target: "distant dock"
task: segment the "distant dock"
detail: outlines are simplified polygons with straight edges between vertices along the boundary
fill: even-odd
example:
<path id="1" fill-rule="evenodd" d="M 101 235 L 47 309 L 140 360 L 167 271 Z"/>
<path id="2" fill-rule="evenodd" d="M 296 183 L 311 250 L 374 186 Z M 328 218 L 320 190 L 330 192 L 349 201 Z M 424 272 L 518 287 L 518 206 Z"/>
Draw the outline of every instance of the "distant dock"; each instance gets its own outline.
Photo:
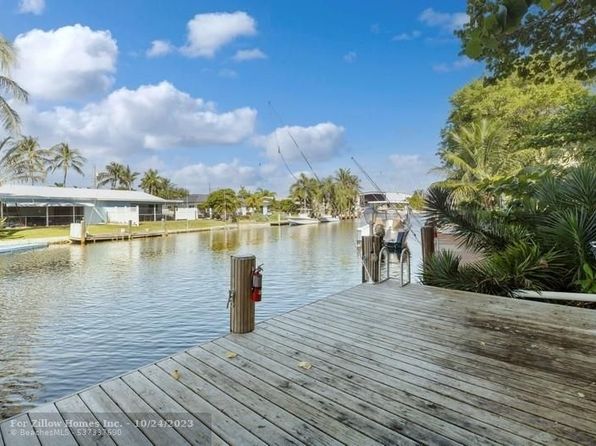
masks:
<path id="1" fill-rule="evenodd" d="M 188 445 L 341 445 L 579 445 L 596 445 L 596 311 L 415 285 L 403 287 L 393 280 L 376 285 L 359 285 L 258 324 L 254 332 L 224 336 L 1 422 L 0 445 Z M 48 419 L 62 436 L 53 437 L 43 421 Z M 92 431 L 84 430 L 87 425 L 96 426 Z"/>

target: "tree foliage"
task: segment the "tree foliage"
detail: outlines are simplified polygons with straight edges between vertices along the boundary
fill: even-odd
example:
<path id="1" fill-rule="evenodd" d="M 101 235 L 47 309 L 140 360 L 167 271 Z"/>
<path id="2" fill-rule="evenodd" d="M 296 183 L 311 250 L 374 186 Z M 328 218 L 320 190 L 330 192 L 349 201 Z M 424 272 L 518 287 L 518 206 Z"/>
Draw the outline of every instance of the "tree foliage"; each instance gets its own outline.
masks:
<path id="1" fill-rule="evenodd" d="M 72 148 L 66 143 L 59 143 L 51 148 L 49 153 L 50 157 L 49 161 L 50 163 L 49 170 L 53 172 L 59 169 L 63 171 L 63 179 L 62 186 L 66 188 L 66 183 L 68 171 L 72 169 L 73 170 L 81 175 L 84 175 L 83 169 L 86 159 L 78 149 Z"/>
<path id="2" fill-rule="evenodd" d="M 168 179 L 160 175 L 156 169 L 148 169 L 144 174 L 140 181 L 140 187 L 144 192 L 166 199 L 185 199 L 189 194 L 188 190 L 176 186 Z"/>
<path id="3" fill-rule="evenodd" d="M 310 177 L 303 173 L 298 178 L 290 187 L 290 197 L 303 208 L 310 209 L 314 215 L 330 214 L 345 217 L 350 217 L 354 216 L 360 187 L 360 182 L 358 177 L 352 173 L 350 169 L 341 168 L 336 171 L 335 175 L 318 180 Z"/>
<path id="4" fill-rule="evenodd" d="M 484 61 L 493 79 L 500 79 L 515 73 L 524 78 L 530 78 L 535 81 L 551 80 L 555 74 L 567 74 L 583 80 L 594 78 L 596 57 L 596 16 L 594 12 L 596 5 L 595 0 L 468 0 L 467 13 L 470 21 L 457 33 L 462 42 L 464 54 L 473 59 Z"/>
<path id="5" fill-rule="evenodd" d="M 580 82 L 570 77 L 558 77 L 551 83 L 533 83 L 515 74 L 491 84 L 476 80 L 456 92 L 451 99 L 452 107 L 446 127 L 442 130 L 442 141 L 439 153 L 443 170 L 447 175 L 447 182 L 443 186 L 456 186 L 472 192 L 483 186 L 480 182 L 498 182 L 500 178 L 510 176 L 523 167 L 534 166 L 538 167 L 575 165 L 593 160 L 596 129 L 596 101 L 593 93 Z"/>
<path id="6" fill-rule="evenodd" d="M 435 187 L 430 189 L 426 199 L 426 215 L 442 227 L 450 227 L 466 247 L 482 252 L 485 259 L 472 264 L 462 265 L 459 258 L 451 254 L 441 254 L 426 265 L 423 274 L 423 281 L 427 284 L 512 296 L 519 289 L 567 291 L 582 291 L 578 284 L 585 283 L 587 270 L 596 271 L 596 259 L 589 244 L 596 239 L 596 171 L 588 166 L 579 166 L 561 172 L 549 172 L 534 178 L 533 186 L 528 188 L 502 187 L 508 181 L 503 181 L 500 188 L 493 188 L 489 191 L 501 205 L 492 209 L 487 209 L 475 201 L 460 202 L 455 198 L 454 191 Z M 507 180 L 519 182 L 520 174 Z"/>
<path id="7" fill-rule="evenodd" d="M 0 34 L 0 120 L 4 129 L 13 134 L 19 133 L 20 127 L 20 119 L 18 114 L 11 106 L 8 101 L 9 97 L 21 101 L 28 101 L 28 93 L 10 78 L 10 70 L 16 61 L 16 55 L 12 44 Z"/>
<path id="8" fill-rule="evenodd" d="M 0 160 L 4 170 L 9 172 L 11 180 L 31 182 L 33 184 L 44 181 L 47 175 L 48 166 L 50 166 L 50 151 L 41 147 L 37 139 L 29 136 L 25 136 L 18 139 L 9 139 L 4 142 L 10 141 L 11 144 Z"/>
<path id="9" fill-rule="evenodd" d="M 211 209 L 214 217 L 220 218 L 226 220 L 234 216 L 237 210 L 240 206 L 240 201 L 235 191 L 229 188 L 224 188 L 213 191 L 209 194 L 206 200 L 202 205 L 202 209 Z"/>

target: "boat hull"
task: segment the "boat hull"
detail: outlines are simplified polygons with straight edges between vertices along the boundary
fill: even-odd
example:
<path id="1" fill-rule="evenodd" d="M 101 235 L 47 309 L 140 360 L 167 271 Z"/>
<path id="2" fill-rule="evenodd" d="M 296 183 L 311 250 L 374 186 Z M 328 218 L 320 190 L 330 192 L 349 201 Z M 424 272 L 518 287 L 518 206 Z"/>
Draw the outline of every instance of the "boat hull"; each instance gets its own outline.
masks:
<path id="1" fill-rule="evenodd" d="M 290 218 L 288 221 L 290 226 L 297 225 L 308 225 L 317 224 L 320 222 L 316 219 L 295 219 Z"/>
<path id="2" fill-rule="evenodd" d="M 337 217 L 327 216 L 323 216 L 319 218 L 319 221 L 322 223 L 327 223 L 338 222 L 341 220 Z"/>

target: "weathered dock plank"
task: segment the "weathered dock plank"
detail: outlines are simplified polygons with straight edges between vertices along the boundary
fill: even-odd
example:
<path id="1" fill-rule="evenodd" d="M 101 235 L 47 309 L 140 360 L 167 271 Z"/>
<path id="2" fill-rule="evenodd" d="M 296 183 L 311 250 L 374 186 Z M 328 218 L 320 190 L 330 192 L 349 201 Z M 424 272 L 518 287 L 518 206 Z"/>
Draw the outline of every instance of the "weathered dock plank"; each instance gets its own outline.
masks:
<path id="1" fill-rule="evenodd" d="M 596 445 L 596 311 L 412 285 L 402 288 L 392 280 L 381 285 L 360 285 L 259 324 L 254 332 L 219 338 L 0 423 L 0 446 L 72 444 L 86 445 L 201 444 L 299 445 L 380 444 L 413 445 Z M 64 429 L 66 420 L 72 420 L 61 439 L 41 435 L 44 418 Z M 98 435 L 84 435 L 75 426 L 95 422 L 100 427 Z M 21 435 L 14 435 L 10 423 L 22 426 Z"/>

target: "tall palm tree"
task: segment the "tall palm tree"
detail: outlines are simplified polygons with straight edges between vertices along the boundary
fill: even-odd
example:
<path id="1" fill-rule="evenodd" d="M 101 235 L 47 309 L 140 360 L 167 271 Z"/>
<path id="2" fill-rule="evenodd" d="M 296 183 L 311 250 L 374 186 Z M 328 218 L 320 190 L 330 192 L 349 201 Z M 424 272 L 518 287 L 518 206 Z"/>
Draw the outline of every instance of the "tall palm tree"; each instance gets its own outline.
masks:
<path id="1" fill-rule="evenodd" d="M 18 133 L 20 128 L 20 119 L 17 113 L 8 103 L 7 96 L 25 102 L 28 100 L 28 93 L 10 78 L 10 69 L 14 64 L 16 60 L 16 55 L 11 43 L 0 35 L 0 119 L 5 130 L 12 133 Z"/>
<path id="2" fill-rule="evenodd" d="M 111 162 L 105 166 L 105 170 L 99 173 L 97 178 L 99 186 L 104 186 L 109 184 L 111 189 L 116 189 L 122 177 L 122 173 L 124 172 L 125 168 L 122 164 L 115 162 Z"/>
<path id="3" fill-rule="evenodd" d="M 33 184 L 46 180 L 47 168 L 50 163 L 49 154 L 49 150 L 41 148 L 37 139 L 32 137 L 23 137 L 15 141 L 2 159 L 8 169 L 12 171 L 14 176 L 20 180 L 29 181 Z"/>
<path id="4" fill-rule="evenodd" d="M 119 188 L 122 189 L 133 190 L 134 183 L 140 174 L 139 172 L 132 171 L 128 164 L 122 171 L 120 175 L 119 184 Z"/>
<path id="5" fill-rule="evenodd" d="M 336 171 L 335 180 L 337 184 L 336 191 L 336 197 L 337 203 L 340 209 L 340 213 L 344 215 L 353 216 L 355 211 L 355 207 L 357 202 L 360 189 L 360 180 L 358 176 L 353 174 L 350 169 L 341 168 Z"/>
<path id="6" fill-rule="evenodd" d="M 161 177 L 156 169 L 150 169 L 146 171 L 141 179 L 140 184 L 141 189 L 145 192 L 152 195 L 159 195 L 161 190 L 163 189 L 163 178 Z"/>
<path id="7" fill-rule="evenodd" d="M 84 177 L 83 167 L 86 161 L 86 157 L 82 156 L 79 150 L 71 147 L 66 143 L 60 143 L 51 147 L 51 163 L 50 168 L 52 172 L 58 169 L 63 170 L 63 187 L 65 187 L 67 176 L 69 169 L 72 169 Z"/>
<path id="8" fill-rule="evenodd" d="M 302 203 L 302 206 L 305 208 L 312 204 L 313 186 L 311 179 L 305 173 L 301 173 L 295 183 L 292 184 L 290 188 L 290 193 L 293 199 Z"/>

